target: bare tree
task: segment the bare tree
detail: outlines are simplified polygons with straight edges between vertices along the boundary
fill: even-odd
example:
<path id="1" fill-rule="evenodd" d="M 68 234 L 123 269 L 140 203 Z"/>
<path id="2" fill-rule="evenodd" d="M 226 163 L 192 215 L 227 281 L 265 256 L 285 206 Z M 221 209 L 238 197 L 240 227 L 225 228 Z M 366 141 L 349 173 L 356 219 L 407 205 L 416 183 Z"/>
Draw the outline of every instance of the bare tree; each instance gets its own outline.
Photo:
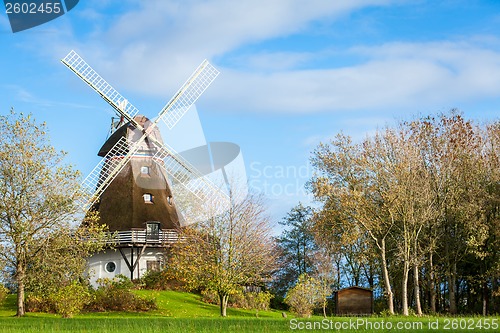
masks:
<path id="1" fill-rule="evenodd" d="M 324 318 L 327 318 L 326 310 L 328 299 L 332 294 L 334 283 L 335 285 L 337 272 L 335 268 L 334 257 L 325 248 L 320 250 L 316 251 L 314 258 L 315 262 L 315 270 L 312 276 L 316 279 L 317 284 L 318 294 L 322 308 Z"/>
<path id="2" fill-rule="evenodd" d="M 208 220 L 197 223 L 194 227 L 185 228 L 181 233 L 183 241 L 178 243 L 173 247 L 169 265 L 169 269 L 175 278 L 183 282 L 188 289 L 208 289 L 217 293 L 220 301 L 221 316 L 226 316 L 227 305 L 229 296 L 244 286 L 251 285 L 261 285 L 268 280 L 275 263 L 275 254 L 273 242 L 271 236 L 271 228 L 262 203 L 259 198 L 249 195 L 245 199 L 233 201 L 229 210 L 221 215 L 211 216 Z"/>

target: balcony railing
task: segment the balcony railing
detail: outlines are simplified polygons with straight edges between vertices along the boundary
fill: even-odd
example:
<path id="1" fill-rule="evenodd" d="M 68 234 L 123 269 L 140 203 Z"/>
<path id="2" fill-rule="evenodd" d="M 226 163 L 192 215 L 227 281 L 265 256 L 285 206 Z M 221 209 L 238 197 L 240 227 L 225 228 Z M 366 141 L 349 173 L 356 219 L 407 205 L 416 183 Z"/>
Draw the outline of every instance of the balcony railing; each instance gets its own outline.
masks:
<path id="1" fill-rule="evenodd" d="M 181 237 L 180 238 L 176 231 L 172 230 L 160 230 L 152 234 L 149 234 L 143 229 L 139 230 L 118 231 L 111 234 L 114 236 L 106 243 L 124 244 L 125 243 L 138 243 L 143 244 L 147 243 L 156 244 L 171 244 L 179 241 Z"/>

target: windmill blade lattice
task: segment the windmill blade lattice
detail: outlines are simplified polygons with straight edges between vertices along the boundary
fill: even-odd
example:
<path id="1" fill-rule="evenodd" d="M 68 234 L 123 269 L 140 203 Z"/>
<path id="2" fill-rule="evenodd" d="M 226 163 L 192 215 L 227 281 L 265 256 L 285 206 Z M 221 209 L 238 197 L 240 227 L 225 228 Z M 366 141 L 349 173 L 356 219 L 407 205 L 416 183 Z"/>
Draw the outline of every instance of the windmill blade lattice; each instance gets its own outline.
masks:
<path id="1" fill-rule="evenodd" d="M 220 72 L 205 59 L 191 76 L 159 113 L 158 119 L 160 119 L 166 124 L 169 129 L 173 128 L 177 123 L 208 87 L 213 82 Z"/>
<path id="2" fill-rule="evenodd" d="M 209 202 L 213 205 L 223 208 L 228 208 L 230 201 L 228 195 L 220 189 L 217 185 L 197 171 L 190 163 L 178 154 L 171 148 L 164 144 L 158 151 L 153 158 L 157 160 L 161 160 L 160 166 L 180 184 L 197 198 L 205 203 Z"/>
<path id="3" fill-rule="evenodd" d="M 132 118 L 138 114 L 139 110 L 125 99 L 121 94 L 108 83 L 89 65 L 73 50 L 60 61 L 65 65 L 79 77 L 96 92 L 121 115 L 126 119 L 137 125 L 136 121 Z"/>
<path id="4" fill-rule="evenodd" d="M 176 124 L 220 73 L 206 59 L 202 63 L 160 112 L 158 117 L 146 130 L 133 118 L 140 112 L 121 95 L 84 61 L 75 51 L 71 51 L 66 57 L 60 60 L 95 91 L 122 116 L 133 124 L 137 130 L 142 132 L 140 138 L 132 142 L 122 137 L 103 158 L 82 183 L 83 192 L 79 204 L 85 212 L 96 202 L 141 146 L 142 142 L 147 139 L 157 147 L 157 152 L 152 159 L 161 160 L 160 166 L 182 186 L 205 203 L 219 207 L 229 207 L 229 197 L 212 182 L 203 176 L 192 166 L 172 149 L 165 144 L 148 135 L 154 128 L 160 119 L 171 129 Z"/>
<path id="5" fill-rule="evenodd" d="M 87 211 L 99 198 L 109 185 L 121 171 L 127 163 L 130 158 L 126 158 L 137 152 L 139 145 L 130 145 L 130 143 L 125 137 L 121 137 L 104 157 L 100 161 L 87 177 L 84 180 L 81 187 L 82 191 L 82 195 L 78 202 L 83 211 Z"/>

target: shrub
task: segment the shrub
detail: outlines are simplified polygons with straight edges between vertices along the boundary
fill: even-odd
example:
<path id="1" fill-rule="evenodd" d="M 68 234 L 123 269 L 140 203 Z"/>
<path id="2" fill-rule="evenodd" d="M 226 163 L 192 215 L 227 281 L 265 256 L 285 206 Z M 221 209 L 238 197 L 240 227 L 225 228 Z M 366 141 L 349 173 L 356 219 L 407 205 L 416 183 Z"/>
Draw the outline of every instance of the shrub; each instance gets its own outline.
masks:
<path id="1" fill-rule="evenodd" d="M 251 309 L 262 310 L 268 310 L 270 306 L 270 302 L 273 297 L 273 296 L 270 292 L 264 291 L 260 291 L 262 292 L 251 292 L 247 293 L 247 297 L 249 306 Z"/>
<path id="2" fill-rule="evenodd" d="M 0 304 L 3 303 L 3 302 L 7 296 L 9 292 L 9 291 L 4 285 L 0 284 Z"/>
<path id="3" fill-rule="evenodd" d="M 27 312 L 39 312 L 56 313 L 54 305 L 50 298 L 46 295 L 36 294 L 29 294 L 26 298 L 25 307 Z"/>
<path id="4" fill-rule="evenodd" d="M 99 285 L 98 289 L 99 288 L 110 289 L 108 288 L 118 289 L 129 290 L 133 288 L 134 286 L 133 282 L 128 278 L 124 275 L 120 274 L 117 274 L 113 279 L 105 278 L 98 279 L 97 282 Z"/>
<path id="5" fill-rule="evenodd" d="M 245 292 L 242 290 L 240 290 L 230 295 L 229 299 L 229 303 L 231 307 L 241 308 L 246 309 L 265 310 L 269 309 L 270 301 L 274 295 L 266 291 L 262 292 Z M 206 289 L 201 292 L 202 297 L 202 301 L 207 303 L 220 305 L 219 297 L 215 291 Z"/>
<path id="6" fill-rule="evenodd" d="M 285 299 L 285 303 L 289 305 L 291 311 L 298 316 L 303 317 L 309 317 L 312 313 L 315 306 L 321 301 L 320 286 L 317 280 L 311 277 L 306 274 L 302 274 L 299 279 L 296 285 L 288 291 L 287 295 Z"/>
<path id="7" fill-rule="evenodd" d="M 284 301 L 284 297 L 279 295 L 274 294 L 274 295 L 270 302 L 270 306 L 272 309 L 283 310 L 288 310 L 289 308 L 289 307 Z"/>
<path id="8" fill-rule="evenodd" d="M 229 301 L 231 305 L 238 308 L 249 309 L 261 310 L 265 310 L 269 309 L 270 301 L 272 297 L 272 294 L 266 291 L 256 292 L 247 292 L 239 291 L 231 296 Z"/>
<path id="9" fill-rule="evenodd" d="M 201 291 L 202 301 L 206 303 L 218 305 L 220 301 L 219 298 L 219 297 L 215 291 L 209 289 L 205 289 Z"/>
<path id="10" fill-rule="evenodd" d="M 133 284 L 128 278 L 122 275 L 118 275 L 113 279 L 101 279 L 97 281 L 100 285 L 94 293 L 94 297 L 91 303 L 86 308 L 86 310 L 99 312 L 110 311 L 147 311 L 157 309 L 157 306 L 154 298 L 142 297 L 135 294 L 131 291 Z"/>
<path id="11" fill-rule="evenodd" d="M 91 295 L 88 289 L 84 286 L 78 283 L 74 282 L 67 286 L 63 287 L 49 297 L 50 300 L 54 308 L 56 313 L 61 314 L 63 318 L 71 318 L 72 316 L 81 312 L 85 305 L 89 304 L 91 300 Z"/>
<path id="12" fill-rule="evenodd" d="M 165 270 L 161 271 L 156 271 L 152 270 L 147 272 L 140 280 L 140 284 L 142 288 L 150 290 L 183 290 L 184 284 L 177 280 L 172 277 L 171 273 Z"/>
<path id="13" fill-rule="evenodd" d="M 39 292 L 35 293 L 31 293 L 26 296 L 26 312 L 39 312 L 56 313 L 60 314 L 65 318 L 69 318 L 76 314 L 80 313 L 86 304 L 89 304 L 91 300 L 91 294 L 89 287 L 78 282 L 74 281 L 70 284 L 62 287 L 56 290 L 43 294 Z"/>

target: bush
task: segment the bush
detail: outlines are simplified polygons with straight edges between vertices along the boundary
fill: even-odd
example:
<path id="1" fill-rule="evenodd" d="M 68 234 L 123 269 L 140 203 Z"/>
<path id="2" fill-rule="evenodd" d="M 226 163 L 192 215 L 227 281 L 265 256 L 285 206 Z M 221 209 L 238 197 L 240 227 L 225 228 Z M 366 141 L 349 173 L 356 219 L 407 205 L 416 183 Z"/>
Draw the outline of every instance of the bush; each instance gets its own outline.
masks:
<path id="1" fill-rule="evenodd" d="M 285 303 L 289 305 L 291 311 L 295 314 L 300 317 L 310 317 L 313 311 L 315 306 L 321 301 L 321 296 L 319 290 L 320 286 L 317 280 L 311 277 L 306 274 L 302 274 L 299 279 L 296 285 L 288 291 L 287 295 L 285 299 Z"/>
<path id="2" fill-rule="evenodd" d="M 283 310 L 289 310 L 289 306 L 284 302 L 284 297 L 279 295 L 274 294 L 274 296 L 271 300 L 270 302 L 270 306 L 272 309 Z"/>
<path id="3" fill-rule="evenodd" d="M 173 279 L 167 271 L 149 271 L 140 279 L 140 283 L 143 288 L 150 290 L 182 290 L 183 284 L 177 280 Z"/>
<path id="4" fill-rule="evenodd" d="M 241 290 L 231 295 L 230 295 L 228 304 L 232 307 L 247 309 L 264 310 L 269 309 L 270 301 L 274 295 L 266 291 L 262 292 L 245 292 Z M 206 289 L 201 292 L 202 297 L 202 301 L 207 303 L 220 305 L 219 297 L 215 291 Z"/>
<path id="5" fill-rule="evenodd" d="M 91 303 L 85 308 L 89 311 L 101 312 L 110 311 L 127 311 L 131 312 L 136 311 L 147 311 L 157 309 L 157 306 L 154 298 L 141 297 L 141 296 L 135 294 L 131 291 L 133 284 L 128 278 L 122 275 L 118 275 L 113 279 L 101 279 L 97 281 L 100 285 L 94 293 L 94 297 Z"/>
<path id="6" fill-rule="evenodd" d="M 129 290 L 133 288 L 134 286 L 133 282 L 127 277 L 125 275 L 119 274 L 112 279 L 106 278 L 104 278 L 98 279 L 97 282 L 99 285 L 98 289 L 109 289 L 111 288 L 116 289 Z"/>
<path id="7" fill-rule="evenodd" d="M 234 307 L 246 309 L 265 310 L 269 309 L 270 301 L 273 296 L 272 294 L 266 291 L 262 292 L 246 292 L 240 291 L 230 296 L 229 303 Z"/>
<path id="8" fill-rule="evenodd" d="M 35 294 L 29 294 L 26 298 L 25 307 L 27 312 L 37 312 L 56 313 L 54 305 L 51 299 L 47 295 Z"/>
<path id="9" fill-rule="evenodd" d="M 273 296 L 270 292 L 264 291 L 260 291 L 262 292 L 253 292 L 247 293 L 247 296 L 249 307 L 253 309 L 260 310 L 268 310 L 270 306 L 270 302 L 273 297 Z"/>
<path id="10" fill-rule="evenodd" d="M 84 286 L 78 283 L 74 282 L 73 283 L 60 289 L 55 293 L 49 296 L 49 298 L 54 307 L 56 313 L 61 314 L 63 318 L 71 318 L 72 316 L 81 312 L 85 305 L 89 304 L 91 300 L 91 295 L 88 289 Z"/>
<path id="11" fill-rule="evenodd" d="M 69 318 L 81 312 L 85 305 L 89 304 L 92 298 L 91 293 L 88 286 L 83 285 L 80 283 L 75 281 L 68 285 L 46 294 L 36 293 L 32 293 L 27 295 L 25 306 L 27 312 L 41 312 L 61 314 L 63 318 Z"/>
<path id="12" fill-rule="evenodd" d="M 206 303 L 219 305 L 220 302 L 219 297 L 215 291 L 209 289 L 205 289 L 201 291 L 202 301 Z"/>
<path id="13" fill-rule="evenodd" d="M 6 298 L 9 292 L 9 291 L 4 285 L 0 284 L 0 303 L 1 305 Z"/>

